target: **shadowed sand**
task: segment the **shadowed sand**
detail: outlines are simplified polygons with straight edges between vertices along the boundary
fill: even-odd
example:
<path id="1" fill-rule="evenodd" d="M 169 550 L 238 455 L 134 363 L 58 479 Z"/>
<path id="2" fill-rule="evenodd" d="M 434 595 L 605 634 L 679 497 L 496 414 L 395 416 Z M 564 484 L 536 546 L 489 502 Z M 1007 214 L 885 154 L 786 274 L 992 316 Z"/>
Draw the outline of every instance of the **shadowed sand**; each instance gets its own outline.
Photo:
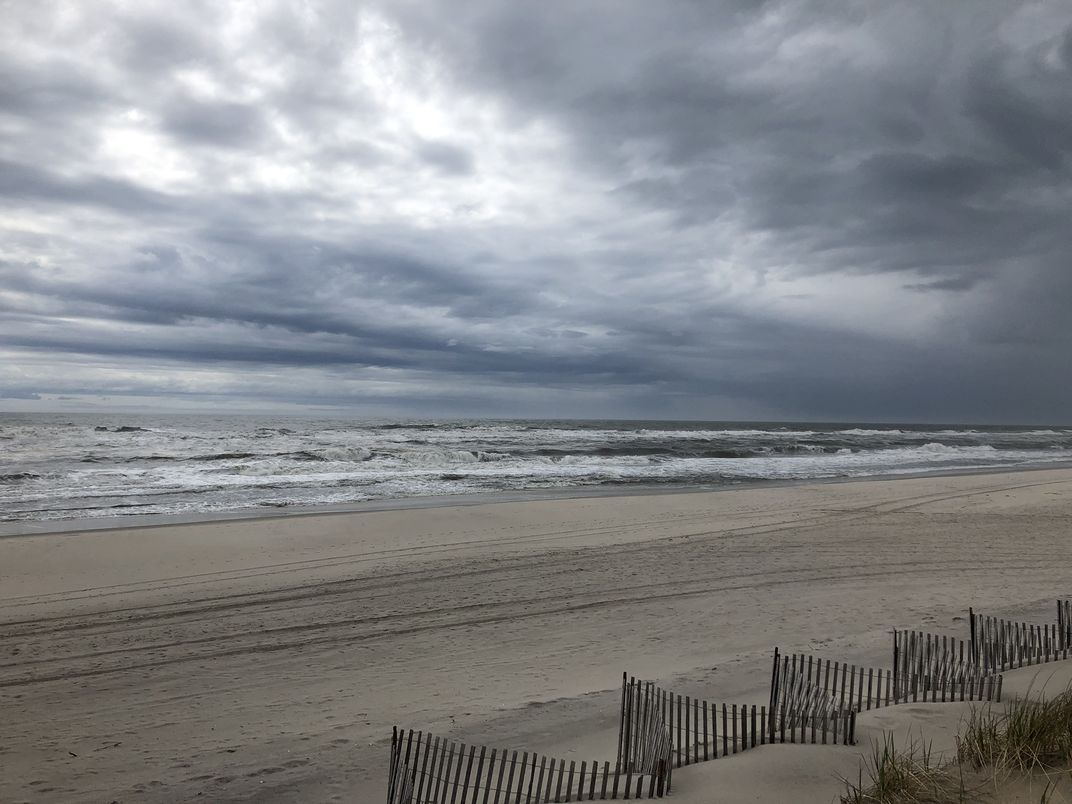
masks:
<path id="1" fill-rule="evenodd" d="M 578 759 L 614 759 L 619 680 L 624 669 L 681 692 L 732 702 L 766 702 L 772 646 L 888 667 L 892 625 L 963 635 L 966 605 L 994 614 L 1052 620 L 1052 600 L 1071 591 L 1072 469 L 1016 473 L 743 489 L 726 492 L 557 500 L 234 521 L 0 539 L 0 801 L 383 800 L 390 725 L 397 723 L 457 738 Z M 704 767 L 706 781 L 752 762 L 772 773 L 766 755 L 777 751 L 787 785 L 810 754 L 832 747 L 775 746 Z M 674 774 L 675 797 L 700 794 L 689 769 Z"/>

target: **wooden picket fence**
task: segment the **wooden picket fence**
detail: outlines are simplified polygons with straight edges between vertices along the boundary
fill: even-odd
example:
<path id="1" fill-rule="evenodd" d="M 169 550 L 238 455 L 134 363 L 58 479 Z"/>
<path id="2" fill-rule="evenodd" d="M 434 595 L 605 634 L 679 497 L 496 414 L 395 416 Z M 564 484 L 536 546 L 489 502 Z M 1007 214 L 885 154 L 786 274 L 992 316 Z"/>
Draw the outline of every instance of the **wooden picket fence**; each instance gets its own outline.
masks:
<path id="1" fill-rule="evenodd" d="M 969 612 L 969 642 L 918 631 L 894 630 L 893 669 L 872 668 L 800 654 L 782 655 L 775 648 L 769 706 L 716 703 L 675 693 L 624 674 L 616 762 L 554 759 L 540 754 L 470 745 L 418 731 L 393 729 L 388 780 L 388 804 L 540 804 L 591 800 L 661 798 L 670 792 L 673 769 L 774 743 L 854 744 L 857 712 L 908 702 L 1001 701 L 1002 670 L 1068 658 L 1072 648 L 1072 599 L 1057 600 L 1057 623 L 1040 625 L 1013 622 Z"/>
<path id="2" fill-rule="evenodd" d="M 635 710 L 655 712 L 667 729 L 671 738 L 672 754 L 670 758 L 670 768 L 678 768 L 735 754 L 759 746 L 775 743 L 835 743 L 852 744 L 855 740 L 855 712 L 793 714 L 784 709 L 776 710 L 760 705 L 715 703 L 662 689 L 652 683 L 623 678 L 623 701 L 632 700 Z M 633 749 L 627 720 L 623 714 L 619 735 L 619 757 L 627 758 Z"/>
<path id="3" fill-rule="evenodd" d="M 390 749 L 387 804 L 537 804 L 591 800 L 661 798 L 670 792 L 673 769 L 726 756 L 771 743 L 855 743 L 855 711 L 810 713 L 769 710 L 767 706 L 717 704 L 667 691 L 653 684 L 623 675 L 617 759 L 614 763 L 555 759 L 533 753 L 493 749 L 453 741 L 419 731 L 394 729 Z"/>
<path id="4" fill-rule="evenodd" d="M 627 773 L 640 773 L 650 777 L 649 798 L 664 795 L 670 788 L 674 749 L 665 706 L 660 705 L 662 692 L 650 682 L 639 682 L 623 673 L 623 678 L 617 761 L 616 765 Z M 626 790 L 631 787 L 627 777 Z"/>
<path id="5" fill-rule="evenodd" d="M 1057 602 L 1057 614 L 1059 647 L 1063 651 L 1067 649 L 1072 649 L 1072 599 L 1059 599 Z"/>
<path id="6" fill-rule="evenodd" d="M 907 630 L 894 630 L 894 656 L 893 685 L 894 703 L 913 702 L 984 701 L 1001 701 L 1002 676 L 991 669 L 983 669 L 973 660 L 971 647 L 964 642 L 947 636 Z"/>
<path id="7" fill-rule="evenodd" d="M 791 725 L 800 718 L 830 717 L 908 702 L 946 702 L 960 700 L 1000 701 L 1002 676 L 981 669 L 972 661 L 970 648 L 963 641 L 916 631 L 894 630 L 893 635 L 893 670 L 865 667 L 802 654 L 780 655 L 776 648 L 771 683 L 771 708 L 784 714 Z"/>
<path id="8" fill-rule="evenodd" d="M 608 762 L 555 759 L 532 752 L 523 752 L 469 745 L 424 733 L 395 728 L 392 736 L 388 793 L 388 804 L 542 804 L 554 802 L 662 797 L 669 789 L 669 762 L 663 758 L 661 773 L 652 773 L 652 766 L 645 767 L 642 762 L 626 767 Z M 636 732 L 638 741 L 650 747 L 646 757 L 658 756 L 656 741 L 649 732 Z M 657 724 L 649 718 L 649 725 L 654 729 Z M 668 741 L 662 750 L 669 755 Z"/>
<path id="9" fill-rule="evenodd" d="M 410 804 L 413 798 L 413 790 L 414 776 L 408 764 L 404 761 L 396 747 L 398 738 L 398 732 L 395 728 L 392 741 L 391 758 L 388 779 L 388 804 Z"/>
<path id="10" fill-rule="evenodd" d="M 993 671 L 997 671 L 1035 665 L 1069 657 L 1072 647 L 1072 600 L 1057 600 L 1057 623 L 1037 624 L 1011 621 L 979 614 L 969 609 L 971 655 L 980 667 Z"/>
<path id="11" fill-rule="evenodd" d="M 776 647 L 771 681 L 771 707 L 779 710 L 784 709 L 791 723 L 798 718 L 819 715 L 832 717 L 889 705 L 894 702 L 893 673 L 888 670 L 859 667 L 855 665 L 801 654 L 780 655 Z"/>

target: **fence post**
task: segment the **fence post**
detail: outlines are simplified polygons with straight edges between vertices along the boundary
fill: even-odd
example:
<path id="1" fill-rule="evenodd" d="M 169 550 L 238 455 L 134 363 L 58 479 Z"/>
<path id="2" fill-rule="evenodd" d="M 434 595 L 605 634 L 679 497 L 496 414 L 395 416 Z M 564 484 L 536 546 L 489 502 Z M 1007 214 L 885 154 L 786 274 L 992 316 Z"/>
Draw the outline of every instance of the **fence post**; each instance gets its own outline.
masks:
<path id="1" fill-rule="evenodd" d="M 1066 646 L 1066 626 L 1064 620 L 1064 606 L 1062 605 L 1064 601 L 1058 599 L 1057 604 L 1058 643 L 1058 648 L 1062 651 Z"/>
<path id="2" fill-rule="evenodd" d="M 774 652 L 771 681 L 770 708 L 773 710 L 778 699 L 779 689 L 779 648 L 775 647 Z"/>
<path id="3" fill-rule="evenodd" d="M 621 705 L 618 741 L 618 751 L 617 755 L 616 766 L 620 768 L 623 761 L 624 732 L 625 728 L 626 716 L 627 678 L 627 672 L 623 672 Z"/>
<path id="4" fill-rule="evenodd" d="M 393 801 L 396 772 L 398 733 L 397 726 L 394 726 L 392 732 L 388 781 L 387 801 L 391 804 Z"/>
<path id="5" fill-rule="evenodd" d="M 970 649 L 970 655 L 973 663 L 978 665 L 977 643 L 976 620 L 973 608 L 969 606 L 970 641 L 969 643 Z"/>
<path id="6" fill-rule="evenodd" d="M 893 653 L 893 673 L 894 703 L 899 703 L 899 648 L 898 631 L 894 628 L 893 635 L 893 640 L 894 644 Z"/>

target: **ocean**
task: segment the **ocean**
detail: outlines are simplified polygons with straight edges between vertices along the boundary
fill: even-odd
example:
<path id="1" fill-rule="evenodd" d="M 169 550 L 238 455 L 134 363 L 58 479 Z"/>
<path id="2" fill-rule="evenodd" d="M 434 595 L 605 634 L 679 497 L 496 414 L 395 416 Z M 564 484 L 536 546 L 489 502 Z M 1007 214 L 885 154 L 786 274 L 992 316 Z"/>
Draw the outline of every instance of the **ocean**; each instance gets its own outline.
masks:
<path id="1" fill-rule="evenodd" d="M 902 474 L 1052 465 L 1072 462 L 1072 427 L 1042 427 L 743 422 L 492 420 L 425 421 L 417 420 L 381 421 L 270 416 L 117 415 L 0 413 L 0 521 L 13 522 L 138 515 L 260 511 L 491 492 L 684 487 L 709 489 L 777 481 L 889 476 Z"/>

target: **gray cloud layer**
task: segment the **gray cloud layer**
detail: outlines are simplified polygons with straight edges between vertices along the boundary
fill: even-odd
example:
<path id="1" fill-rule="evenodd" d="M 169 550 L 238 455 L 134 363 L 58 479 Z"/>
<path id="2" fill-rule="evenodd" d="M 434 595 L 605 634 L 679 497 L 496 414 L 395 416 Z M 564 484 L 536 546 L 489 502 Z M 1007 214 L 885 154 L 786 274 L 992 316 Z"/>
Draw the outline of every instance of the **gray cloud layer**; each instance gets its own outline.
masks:
<path id="1" fill-rule="evenodd" d="M 1072 226 L 1072 13 L 1066 3 L 870 3 L 422 2 L 258 4 L 255 11 L 221 4 L 10 4 L 0 40 L 0 398 L 114 395 L 145 399 L 345 406 L 374 413 L 1068 421 L 1072 390 L 1067 354 L 1072 344 Z"/>

